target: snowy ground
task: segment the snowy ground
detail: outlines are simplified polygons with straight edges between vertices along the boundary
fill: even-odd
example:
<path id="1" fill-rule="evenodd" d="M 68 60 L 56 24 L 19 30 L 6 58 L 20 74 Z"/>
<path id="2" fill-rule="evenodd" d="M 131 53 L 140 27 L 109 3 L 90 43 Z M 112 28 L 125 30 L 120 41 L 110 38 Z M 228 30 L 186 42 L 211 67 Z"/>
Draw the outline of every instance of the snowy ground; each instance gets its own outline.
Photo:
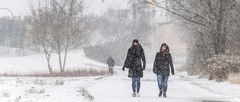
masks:
<path id="1" fill-rule="evenodd" d="M 6 74 L 4 73 L 11 74 L 27 74 L 32 73 L 30 74 L 43 73 L 47 73 L 48 71 L 47 63 L 44 55 L 42 54 L 36 54 L 34 55 L 25 56 L 19 57 L 0 57 L 0 74 Z M 100 69 L 105 68 L 106 70 L 106 65 L 92 60 L 86 57 L 84 51 L 82 50 L 73 50 L 71 51 L 70 51 L 68 56 L 67 58 L 67 62 L 66 69 L 72 71 L 72 70 L 85 69 Z M 51 65 L 54 71 L 59 71 L 58 57 L 55 53 L 54 55 L 53 53 L 51 61 Z M 53 63 L 54 62 L 56 63 Z"/>
<path id="2" fill-rule="evenodd" d="M 97 77 L 93 77 L 89 78 L 1 78 L 0 85 L 0 92 L 1 90 L 0 97 L 0 102 L 78 102 L 91 100 L 88 98 L 84 98 L 86 97 L 82 95 L 87 93 L 83 90 L 89 85 L 94 81 L 92 80 L 96 80 Z"/>
<path id="3" fill-rule="evenodd" d="M 89 89 L 92 94 L 95 98 L 96 102 L 115 102 L 113 101 L 122 102 L 155 102 L 159 101 L 168 102 L 240 102 L 240 86 L 236 85 L 232 85 L 228 83 L 222 83 L 210 82 L 207 80 L 203 79 L 199 79 L 195 77 L 190 77 L 185 75 L 187 74 L 183 72 L 178 73 L 176 76 L 171 76 L 169 82 L 168 98 L 161 98 L 157 97 L 159 91 L 157 85 L 155 75 L 152 74 L 151 70 L 147 70 L 145 73 L 145 77 L 142 80 L 141 85 L 142 83 L 141 90 L 141 97 L 139 98 L 135 98 L 131 97 L 132 92 L 131 91 L 131 80 L 126 77 L 127 76 L 127 72 L 117 72 L 117 75 L 110 77 L 104 78 L 103 80 L 99 80 L 94 83 Z"/>
<path id="4" fill-rule="evenodd" d="M 141 81 L 141 97 L 134 98 L 130 96 L 132 95 L 131 87 L 131 79 L 127 78 L 127 71 L 123 72 L 120 67 L 116 67 L 114 76 L 83 77 L 63 78 L 48 78 L 26 77 L 0 77 L 0 102 L 150 102 L 155 102 L 159 101 L 166 102 L 240 102 L 240 85 L 236 85 L 225 82 L 223 83 L 218 83 L 213 81 L 209 81 L 205 79 L 200 79 L 196 76 L 188 76 L 186 72 L 176 72 L 176 76 L 170 76 L 169 83 L 168 98 L 161 98 L 157 97 L 158 93 L 158 89 L 156 80 L 156 76 L 152 72 L 151 63 L 149 63 L 147 68 L 144 72 L 144 77 Z M 32 56 L 20 57 L 0 57 L 0 69 L 1 73 L 11 72 L 12 73 L 24 73 L 45 72 L 47 68 L 46 63 L 42 55 L 30 55 Z M 84 54 L 82 50 L 75 50 L 77 51 L 72 51 L 69 55 L 68 67 L 73 69 L 86 68 L 106 68 L 106 64 L 99 63 L 87 58 Z M 174 62 L 176 69 L 180 69 L 184 63 L 184 59 L 181 57 L 176 57 Z M 56 69 L 57 65 L 58 64 L 54 63 L 53 65 Z M 51 60 L 56 62 L 56 59 Z"/>
<path id="5" fill-rule="evenodd" d="M 199 79 L 196 77 L 189 77 L 183 72 L 178 73 L 178 75 L 170 77 L 169 84 L 168 98 L 161 98 L 157 97 L 158 93 L 158 89 L 155 77 L 150 70 L 145 70 L 145 77 L 142 79 L 141 96 L 136 98 L 131 97 L 131 80 L 125 76 L 127 76 L 127 72 L 123 72 L 119 69 L 116 69 L 114 76 L 85 77 L 79 78 L 15 78 L 0 78 L 0 102 L 150 102 L 155 102 L 159 101 L 168 102 L 240 102 L 240 86 L 227 83 L 222 83 L 210 82 L 204 79 Z"/>
<path id="6" fill-rule="evenodd" d="M 168 98 L 161 98 L 157 97 L 158 93 L 158 89 L 156 80 L 156 76 L 152 72 L 150 67 L 144 73 L 144 77 L 141 82 L 142 83 L 141 90 L 141 97 L 135 98 L 131 97 L 131 79 L 127 78 L 127 71 L 123 72 L 119 66 L 115 70 L 115 76 L 84 77 L 66 78 L 21 78 L 14 77 L 10 78 L 2 77 L 0 79 L 0 102 L 151 102 L 155 102 L 159 101 L 166 102 L 240 102 L 240 86 L 231 84 L 226 82 L 224 83 L 218 83 L 213 81 L 209 81 L 205 79 L 200 79 L 194 76 L 187 76 L 187 73 L 183 72 L 177 72 L 177 76 L 171 76 L 169 82 Z M 181 63 L 176 62 L 176 69 L 181 68 Z"/>

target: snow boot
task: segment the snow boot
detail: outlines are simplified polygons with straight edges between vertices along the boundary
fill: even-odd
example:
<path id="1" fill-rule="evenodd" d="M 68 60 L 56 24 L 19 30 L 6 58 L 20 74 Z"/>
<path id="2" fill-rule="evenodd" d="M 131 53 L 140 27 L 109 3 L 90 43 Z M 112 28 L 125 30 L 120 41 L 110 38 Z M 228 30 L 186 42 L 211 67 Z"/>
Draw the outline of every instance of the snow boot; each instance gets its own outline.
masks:
<path id="1" fill-rule="evenodd" d="M 164 92 L 163 95 L 164 98 L 167 98 L 166 92 Z"/>
<path id="2" fill-rule="evenodd" d="M 158 95 L 158 97 L 161 97 L 163 93 L 161 90 Z"/>
<path id="3" fill-rule="evenodd" d="M 132 95 L 132 97 L 136 97 L 136 93 L 134 92 Z"/>
<path id="4" fill-rule="evenodd" d="M 136 97 L 140 97 L 140 94 L 138 93 L 137 92 Z"/>

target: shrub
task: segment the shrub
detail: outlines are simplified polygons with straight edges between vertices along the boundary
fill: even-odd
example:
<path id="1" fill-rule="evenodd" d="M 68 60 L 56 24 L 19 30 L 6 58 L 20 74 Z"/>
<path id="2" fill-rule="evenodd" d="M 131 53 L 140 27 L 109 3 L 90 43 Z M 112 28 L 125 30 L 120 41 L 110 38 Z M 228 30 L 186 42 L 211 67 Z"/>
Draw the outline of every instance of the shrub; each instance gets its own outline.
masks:
<path id="1" fill-rule="evenodd" d="M 56 80 L 55 83 L 56 86 L 63 86 L 65 81 L 60 79 L 61 80 Z"/>
<path id="2" fill-rule="evenodd" d="M 78 90 L 76 91 L 82 95 L 80 96 L 83 96 L 85 100 L 92 101 L 94 101 L 94 97 L 85 89 L 87 88 L 82 87 Z"/>
<path id="3" fill-rule="evenodd" d="M 46 84 L 47 83 L 43 80 L 41 80 L 37 78 L 37 80 L 36 78 L 33 82 L 34 85 L 41 85 L 42 86 Z"/>
<path id="4" fill-rule="evenodd" d="M 12 94 L 8 91 L 3 91 L 2 93 L 2 97 L 10 97 L 11 95 Z"/>
<path id="5" fill-rule="evenodd" d="M 237 84 L 240 84 L 240 73 L 230 73 L 228 79 L 229 82 Z"/>
<path id="6" fill-rule="evenodd" d="M 45 89 L 44 88 L 40 88 L 32 87 L 24 91 L 28 94 L 44 94 L 45 93 Z"/>
<path id="7" fill-rule="evenodd" d="M 240 71 L 240 56 L 228 55 L 216 55 L 212 57 L 208 59 L 207 58 L 208 68 L 208 72 L 209 78 L 210 80 L 215 79 L 219 82 L 222 81 L 226 80 L 230 72 L 231 73 L 239 73 Z"/>

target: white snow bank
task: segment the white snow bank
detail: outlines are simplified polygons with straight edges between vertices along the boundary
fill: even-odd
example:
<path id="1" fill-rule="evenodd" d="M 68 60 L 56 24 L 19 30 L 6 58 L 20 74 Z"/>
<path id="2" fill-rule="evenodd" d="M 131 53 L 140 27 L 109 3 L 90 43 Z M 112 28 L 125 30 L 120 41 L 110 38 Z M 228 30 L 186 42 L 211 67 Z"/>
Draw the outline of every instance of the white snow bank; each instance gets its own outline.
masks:
<path id="1" fill-rule="evenodd" d="M 44 73 L 48 72 L 47 62 L 44 55 L 42 54 L 36 54 L 38 55 L 33 55 L 22 57 L 0 57 L 0 73 L 15 74 L 27 74 L 32 73 L 30 74 L 39 73 Z M 72 50 L 74 51 L 70 51 L 68 55 L 67 60 L 66 70 L 73 71 L 71 70 L 88 69 L 99 69 L 106 68 L 107 66 L 98 62 L 92 60 L 86 57 L 83 50 Z M 59 71 L 59 67 L 58 58 L 56 54 L 55 54 L 52 56 L 51 63 L 52 66 L 54 71 Z"/>

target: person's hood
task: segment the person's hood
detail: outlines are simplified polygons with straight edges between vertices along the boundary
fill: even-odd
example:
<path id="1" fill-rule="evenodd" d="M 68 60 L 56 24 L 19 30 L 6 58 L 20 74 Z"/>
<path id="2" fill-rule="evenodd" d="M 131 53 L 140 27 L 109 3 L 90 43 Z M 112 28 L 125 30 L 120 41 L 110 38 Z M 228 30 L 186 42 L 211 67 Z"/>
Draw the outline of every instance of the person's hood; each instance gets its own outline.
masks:
<path id="1" fill-rule="evenodd" d="M 134 42 L 138 43 L 139 45 L 139 43 L 138 39 L 134 39 L 132 43 L 133 46 Z"/>
<path id="2" fill-rule="evenodd" d="M 165 43 L 163 43 L 160 48 L 160 53 L 162 51 L 162 47 L 165 46 L 166 46 L 166 53 L 169 53 L 170 51 L 170 50 L 169 46 Z"/>
<path id="3" fill-rule="evenodd" d="M 138 46 L 141 47 L 142 47 L 138 40 L 136 39 L 134 39 L 132 43 L 132 47 L 134 47 L 134 42 L 138 43 Z"/>

